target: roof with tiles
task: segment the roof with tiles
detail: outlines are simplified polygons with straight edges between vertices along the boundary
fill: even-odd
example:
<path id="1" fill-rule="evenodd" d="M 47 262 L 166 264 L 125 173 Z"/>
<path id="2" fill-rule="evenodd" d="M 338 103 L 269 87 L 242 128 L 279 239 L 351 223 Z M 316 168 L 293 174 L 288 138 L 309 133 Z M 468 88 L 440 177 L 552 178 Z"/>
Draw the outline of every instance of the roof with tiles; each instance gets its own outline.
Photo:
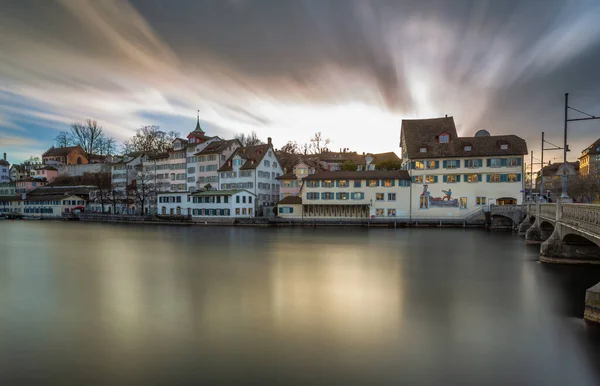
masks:
<path id="1" fill-rule="evenodd" d="M 249 146 L 241 147 L 237 148 L 233 154 L 229 158 L 225 163 L 219 170 L 219 172 L 229 171 L 233 171 L 232 161 L 234 157 L 238 156 L 246 161 L 240 168 L 240 170 L 250 170 L 255 169 L 262 161 L 264 157 L 267 153 L 273 147 L 270 143 L 253 146 Z"/>
<path id="2" fill-rule="evenodd" d="M 304 180 L 322 180 L 326 179 L 331 180 L 339 180 L 344 179 L 357 180 L 380 179 L 393 179 L 410 180 L 411 178 L 406 170 L 398 170 L 394 171 L 338 171 L 320 172 L 304 177 Z"/>
<path id="3" fill-rule="evenodd" d="M 409 159 L 420 159 L 454 157 L 495 156 L 516 155 L 524 155 L 528 153 L 525 140 L 515 135 L 459 137 L 452 117 L 409 120 L 402 120 L 401 136 L 403 151 Z M 448 143 L 440 143 L 440 136 L 443 134 L 449 135 Z"/>
<path id="4" fill-rule="evenodd" d="M 47 157 L 66 156 L 72 152 L 77 150 L 83 153 L 84 153 L 84 151 L 82 147 L 78 145 L 77 146 L 61 147 L 57 147 L 59 148 L 52 147 L 42 154 L 42 157 Z"/>
<path id="5" fill-rule="evenodd" d="M 278 202 L 277 205 L 287 204 L 288 205 L 297 205 L 302 204 L 302 200 L 301 197 L 295 196 L 288 196 L 286 197 L 285 197 Z"/>
<path id="6" fill-rule="evenodd" d="M 236 139 L 231 140 L 216 141 L 209 144 L 201 151 L 196 153 L 195 155 L 200 155 L 220 153 L 226 150 L 232 146 L 236 144 L 241 147 L 241 143 Z"/>

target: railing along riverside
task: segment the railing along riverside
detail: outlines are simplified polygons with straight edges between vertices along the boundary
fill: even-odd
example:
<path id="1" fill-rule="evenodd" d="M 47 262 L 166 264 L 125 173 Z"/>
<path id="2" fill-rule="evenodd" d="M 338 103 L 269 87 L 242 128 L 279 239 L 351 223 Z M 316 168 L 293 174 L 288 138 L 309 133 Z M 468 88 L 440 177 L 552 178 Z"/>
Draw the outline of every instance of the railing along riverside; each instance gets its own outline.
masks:
<path id="1" fill-rule="evenodd" d="M 523 205 L 519 204 L 514 204 L 516 205 L 490 205 L 490 209 L 493 213 L 495 211 L 500 212 L 515 211 L 519 211 L 524 209 Z"/>
<path id="2" fill-rule="evenodd" d="M 126 215 L 104 214 L 89 214 L 83 213 L 78 216 L 82 220 L 86 220 L 109 221 L 132 221 L 139 222 L 152 220 L 152 216 L 132 215 Z"/>
<path id="3" fill-rule="evenodd" d="M 596 235 L 600 235 L 600 205 L 588 204 L 562 204 L 562 213 L 561 222 L 565 223 L 565 224 L 591 232 Z"/>

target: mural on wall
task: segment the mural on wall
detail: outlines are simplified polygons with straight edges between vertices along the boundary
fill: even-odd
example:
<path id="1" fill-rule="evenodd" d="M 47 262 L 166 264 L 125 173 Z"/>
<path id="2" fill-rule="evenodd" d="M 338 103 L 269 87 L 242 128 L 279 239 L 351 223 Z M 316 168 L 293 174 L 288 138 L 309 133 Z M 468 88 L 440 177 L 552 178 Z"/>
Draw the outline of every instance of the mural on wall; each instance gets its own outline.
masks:
<path id="1" fill-rule="evenodd" d="M 454 207 L 459 208 L 459 203 L 458 199 L 452 199 L 452 193 L 451 189 L 445 190 L 441 190 L 444 195 L 443 197 L 432 197 L 430 192 L 428 190 L 428 185 L 424 184 L 423 187 L 423 191 L 421 195 L 423 197 L 428 197 L 429 207 Z"/>

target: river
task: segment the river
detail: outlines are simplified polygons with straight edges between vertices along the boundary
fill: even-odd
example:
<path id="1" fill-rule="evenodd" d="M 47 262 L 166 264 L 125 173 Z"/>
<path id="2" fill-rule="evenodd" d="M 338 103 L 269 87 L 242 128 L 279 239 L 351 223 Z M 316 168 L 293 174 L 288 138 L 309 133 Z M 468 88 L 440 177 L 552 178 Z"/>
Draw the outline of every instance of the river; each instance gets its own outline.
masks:
<path id="1" fill-rule="evenodd" d="M 0 222 L 0 383 L 4 385 L 34 384 L 105 385 L 195 384 L 227 385 L 600 385 L 600 328 L 582 321 L 585 289 L 600 281 L 600 270 L 594 268 L 553 266 L 537 263 L 538 247 L 525 244 L 523 239 L 507 233 L 457 229 L 262 228 L 146 226 L 34 221 Z"/>

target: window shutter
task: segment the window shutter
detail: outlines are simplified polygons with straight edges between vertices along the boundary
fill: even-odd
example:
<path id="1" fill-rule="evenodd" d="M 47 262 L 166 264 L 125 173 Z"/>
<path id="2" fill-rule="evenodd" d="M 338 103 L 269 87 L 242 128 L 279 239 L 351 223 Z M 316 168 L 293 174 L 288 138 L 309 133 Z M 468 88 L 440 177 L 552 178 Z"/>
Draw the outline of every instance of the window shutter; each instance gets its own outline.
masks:
<path id="1" fill-rule="evenodd" d="M 501 174 L 500 177 L 500 181 L 502 182 L 506 182 L 507 180 L 507 174 Z"/>
<path id="2" fill-rule="evenodd" d="M 416 177 L 414 176 L 412 176 L 411 179 L 411 180 L 414 184 Z"/>
<path id="3" fill-rule="evenodd" d="M 439 161 L 435 161 L 435 168 L 438 169 L 439 167 Z"/>
<path id="4" fill-rule="evenodd" d="M 395 186 L 395 184 L 396 180 L 394 179 L 392 179 L 392 185 L 390 186 Z"/>
<path id="5" fill-rule="evenodd" d="M 486 174 L 486 182 L 490 182 L 491 181 L 491 177 L 490 174 Z"/>
<path id="6" fill-rule="evenodd" d="M 478 181 L 481 182 L 482 180 L 482 174 L 478 174 L 477 177 L 478 177 Z"/>
<path id="7" fill-rule="evenodd" d="M 438 176 L 433 176 L 434 180 L 434 183 L 437 183 L 438 181 Z"/>
<path id="8" fill-rule="evenodd" d="M 521 166 L 522 164 L 522 160 L 521 158 L 517 158 L 517 166 Z"/>
<path id="9" fill-rule="evenodd" d="M 341 196 L 342 195 L 338 192 L 337 194 L 336 192 L 336 200 L 340 200 Z"/>
<path id="10" fill-rule="evenodd" d="M 413 169 L 414 171 L 415 167 L 415 161 L 411 161 L 411 169 Z"/>
<path id="11" fill-rule="evenodd" d="M 443 182 L 446 183 L 447 181 L 447 175 L 443 175 Z"/>
<path id="12" fill-rule="evenodd" d="M 487 167 L 490 167 L 491 165 L 491 159 L 487 159 L 486 162 Z"/>
<path id="13" fill-rule="evenodd" d="M 456 182 L 460 182 L 460 175 L 456 175 Z"/>
<path id="14" fill-rule="evenodd" d="M 508 159 L 504 158 L 502 158 L 501 161 L 501 166 L 507 166 L 507 163 Z"/>
<path id="15" fill-rule="evenodd" d="M 466 175 L 463 175 L 464 181 L 467 182 L 468 180 L 468 174 L 464 174 Z"/>
<path id="16" fill-rule="evenodd" d="M 340 187 L 340 180 L 336 180 L 335 183 L 336 187 Z"/>
<path id="17" fill-rule="evenodd" d="M 380 185 L 380 180 L 376 180 L 376 186 L 379 187 Z"/>
<path id="18" fill-rule="evenodd" d="M 443 168 L 447 168 L 447 162 L 445 159 L 443 162 Z"/>
<path id="19" fill-rule="evenodd" d="M 517 182 L 520 182 L 521 180 L 521 174 L 520 173 L 516 175 L 517 178 Z"/>

